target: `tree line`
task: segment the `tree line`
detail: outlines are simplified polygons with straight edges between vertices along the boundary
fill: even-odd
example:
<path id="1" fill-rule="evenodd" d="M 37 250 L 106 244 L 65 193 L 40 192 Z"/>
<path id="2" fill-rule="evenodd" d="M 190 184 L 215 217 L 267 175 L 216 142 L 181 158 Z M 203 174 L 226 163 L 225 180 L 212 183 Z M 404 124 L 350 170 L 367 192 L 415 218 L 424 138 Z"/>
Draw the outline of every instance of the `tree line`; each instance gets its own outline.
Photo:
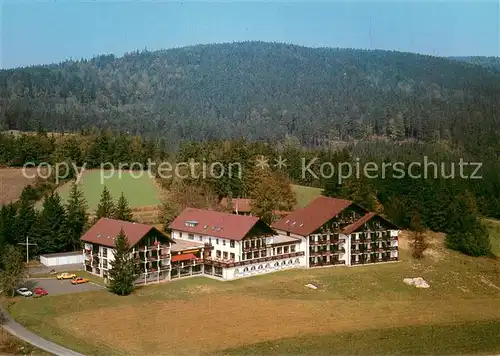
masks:
<path id="1" fill-rule="evenodd" d="M 37 202 L 31 186 L 26 186 L 23 191 L 19 200 L 2 206 L 0 210 L 0 254 L 4 253 L 9 246 L 20 247 L 19 244 L 25 243 L 27 237 L 30 243 L 37 244 L 29 249 L 31 258 L 43 254 L 75 251 L 81 248 L 80 238 L 86 230 L 98 220 L 105 217 L 128 221 L 133 221 L 132 211 L 123 193 L 114 201 L 106 187 L 104 186 L 100 201 L 91 220 L 87 206 L 86 201 L 80 189 L 76 183 L 72 184 L 67 202 L 63 203 L 58 193 L 54 191 L 49 193 L 43 198 L 43 202 L 40 208 L 36 207 Z"/>

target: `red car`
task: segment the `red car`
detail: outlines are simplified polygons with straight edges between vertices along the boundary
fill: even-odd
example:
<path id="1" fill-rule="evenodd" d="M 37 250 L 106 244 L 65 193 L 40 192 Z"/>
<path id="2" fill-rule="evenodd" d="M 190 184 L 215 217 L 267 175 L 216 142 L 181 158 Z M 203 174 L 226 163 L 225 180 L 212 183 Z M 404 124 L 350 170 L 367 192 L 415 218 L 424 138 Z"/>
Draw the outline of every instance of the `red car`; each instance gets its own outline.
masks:
<path id="1" fill-rule="evenodd" d="M 42 288 L 41 287 L 37 287 L 33 290 L 33 294 L 37 296 L 43 296 L 48 295 L 48 292 Z"/>

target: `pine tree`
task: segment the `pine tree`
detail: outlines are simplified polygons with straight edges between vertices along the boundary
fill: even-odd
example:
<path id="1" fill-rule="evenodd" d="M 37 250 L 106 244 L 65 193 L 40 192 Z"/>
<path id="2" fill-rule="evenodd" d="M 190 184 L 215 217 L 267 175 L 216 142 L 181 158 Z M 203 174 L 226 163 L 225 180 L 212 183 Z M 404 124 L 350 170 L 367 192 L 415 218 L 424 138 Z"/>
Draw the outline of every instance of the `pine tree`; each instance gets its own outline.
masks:
<path id="1" fill-rule="evenodd" d="M 106 186 L 104 186 L 101 196 L 100 201 L 97 207 L 95 215 L 95 221 L 97 221 L 102 218 L 112 218 L 114 214 L 115 210 L 114 204 L 111 195 Z"/>
<path id="2" fill-rule="evenodd" d="M 133 214 L 131 209 L 127 200 L 122 192 L 117 202 L 113 217 L 118 220 L 127 221 L 133 221 Z"/>
<path id="3" fill-rule="evenodd" d="M 15 221 L 16 243 L 24 243 L 27 237 L 31 240 L 36 240 L 36 234 L 37 214 L 34 208 L 34 202 L 30 200 L 29 195 L 22 195 L 18 205 L 17 215 L 16 216 Z"/>
<path id="4" fill-rule="evenodd" d="M 37 230 L 36 230 L 38 249 L 39 253 L 51 253 L 64 252 L 68 251 L 67 235 L 66 224 L 66 213 L 58 193 L 53 193 L 46 197 L 43 203 L 42 210 L 38 215 Z"/>
<path id="5" fill-rule="evenodd" d="M 6 244 L 15 244 L 17 240 L 15 224 L 16 224 L 16 219 L 17 209 L 16 204 L 12 203 L 6 204 L 8 205 L 3 205 L 0 211 L 0 239 Z"/>
<path id="6" fill-rule="evenodd" d="M 25 274 L 25 267 L 24 256 L 19 248 L 11 245 L 8 245 L 5 250 L 5 252 L 0 256 L 1 260 L 2 269 L 0 272 L 0 287 L 3 291 L 11 293 L 12 298 L 15 294 L 15 291 L 24 278 Z"/>
<path id="7" fill-rule="evenodd" d="M 291 189 L 290 182 L 282 176 L 269 170 L 263 170 L 260 175 L 260 178 L 252 184 L 252 190 L 250 193 L 252 214 L 259 217 L 263 221 L 268 224 L 272 223 L 275 217 L 275 211 L 289 211 L 293 209 L 296 204 L 296 198 L 295 194 Z"/>
<path id="8" fill-rule="evenodd" d="M 108 271 L 109 283 L 108 287 L 111 292 L 121 296 L 128 295 L 133 291 L 135 281 L 139 274 L 137 266 L 132 258 L 130 251 L 131 249 L 129 245 L 128 239 L 122 228 L 115 239 L 114 260 L 110 262 L 112 268 Z"/>
<path id="9" fill-rule="evenodd" d="M 449 213 L 449 230 L 446 235 L 446 245 L 450 248 L 472 256 L 481 256 L 488 255 L 491 249 L 488 231 L 479 220 L 477 216 L 477 208 L 473 196 L 468 192 L 458 195 L 450 206 Z"/>
<path id="10" fill-rule="evenodd" d="M 78 189 L 78 185 L 73 181 L 70 191 L 68 202 L 66 206 L 67 219 L 66 220 L 66 227 L 68 239 L 67 244 L 67 248 L 75 251 L 79 249 L 81 244 L 80 239 L 84 231 L 88 221 L 87 204 L 82 192 Z"/>
<path id="11" fill-rule="evenodd" d="M 412 240 L 411 244 L 412 250 L 412 256 L 416 259 L 422 259 L 424 256 L 424 251 L 428 248 L 428 244 L 426 238 L 424 230 L 421 224 L 420 218 L 420 214 L 418 212 L 413 215 L 410 225 L 412 231 Z"/>

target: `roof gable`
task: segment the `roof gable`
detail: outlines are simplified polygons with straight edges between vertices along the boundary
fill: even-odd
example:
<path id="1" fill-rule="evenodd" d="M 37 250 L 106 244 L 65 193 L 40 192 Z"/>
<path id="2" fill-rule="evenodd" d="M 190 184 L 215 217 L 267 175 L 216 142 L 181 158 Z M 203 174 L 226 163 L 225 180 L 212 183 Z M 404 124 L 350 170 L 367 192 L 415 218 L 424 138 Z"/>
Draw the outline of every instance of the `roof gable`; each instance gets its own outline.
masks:
<path id="1" fill-rule="evenodd" d="M 362 217 L 353 223 L 344 228 L 343 233 L 347 235 L 357 231 L 360 228 L 368 222 L 372 220 L 373 219 L 378 219 L 382 221 L 393 229 L 396 230 L 400 230 L 400 228 L 395 225 L 381 216 L 373 212 L 368 212 L 370 213 L 366 214 Z"/>
<path id="2" fill-rule="evenodd" d="M 351 201 L 347 200 L 320 196 L 308 205 L 291 213 L 277 221 L 272 226 L 273 228 L 304 236 L 308 236 L 337 215 L 342 211 L 353 204 Z"/>
<path id="3" fill-rule="evenodd" d="M 242 240 L 256 225 L 260 222 L 268 228 L 270 233 L 275 233 L 272 229 L 261 221 L 258 217 L 232 214 L 228 213 L 199 209 L 191 208 L 187 208 L 171 223 L 170 228 L 179 231 L 228 239 L 233 240 Z"/>
<path id="4" fill-rule="evenodd" d="M 94 224 L 81 238 L 82 241 L 86 242 L 114 248 L 115 246 L 115 238 L 119 233 L 122 228 L 129 242 L 130 247 L 134 246 L 145 236 L 151 231 L 155 230 L 170 240 L 171 239 L 153 226 L 149 225 L 124 221 L 106 218 L 102 218 Z"/>

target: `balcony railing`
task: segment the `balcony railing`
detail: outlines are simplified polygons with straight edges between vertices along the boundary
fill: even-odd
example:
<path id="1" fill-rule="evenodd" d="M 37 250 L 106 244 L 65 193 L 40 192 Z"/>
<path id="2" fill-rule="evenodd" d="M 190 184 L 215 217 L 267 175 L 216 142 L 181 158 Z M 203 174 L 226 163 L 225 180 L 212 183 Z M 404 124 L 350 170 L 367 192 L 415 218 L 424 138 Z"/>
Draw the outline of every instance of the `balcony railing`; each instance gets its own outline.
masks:
<path id="1" fill-rule="evenodd" d="M 306 254 L 302 251 L 298 252 L 290 253 L 279 255 L 251 259 L 243 261 L 235 262 L 228 260 L 206 258 L 203 262 L 208 265 L 212 265 L 216 267 L 235 267 L 257 263 L 268 262 L 270 261 L 302 256 Z"/>
<path id="2" fill-rule="evenodd" d="M 324 256 L 337 255 L 343 253 L 345 253 L 345 249 L 341 248 L 343 249 L 324 251 L 310 251 L 310 256 Z"/>
<path id="3" fill-rule="evenodd" d="M 310 263 L 309 266 L 312 267 L 319 267 L 335 265 L 345 265 L 345 261 L 343 260 L 337 260 L 339 261 L 335 261 L 325 262 L 321 261 L 316 263 Z"/>
<path id="4" fill-rule="evenodd" d="M 269 248 L 266 246 L 268 245 L 262 245 L 258 246 L 253 246 L 255 247 L 250 246 L 246 247 L 246 246 L 243 247 L 243 251 L 245 252 L 249 252 L 261 250 Z"/>

